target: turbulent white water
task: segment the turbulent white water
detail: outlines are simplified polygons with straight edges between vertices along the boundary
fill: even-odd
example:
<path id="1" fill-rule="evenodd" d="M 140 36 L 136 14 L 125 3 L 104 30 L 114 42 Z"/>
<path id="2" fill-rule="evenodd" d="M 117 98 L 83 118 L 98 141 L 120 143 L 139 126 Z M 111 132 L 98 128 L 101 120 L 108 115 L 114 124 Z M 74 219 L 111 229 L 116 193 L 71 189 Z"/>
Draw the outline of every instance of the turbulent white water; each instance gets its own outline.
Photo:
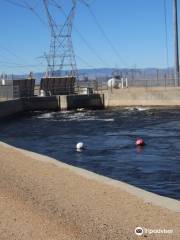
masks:
<path id="1" fill-rule="evenodd" d="M 69 114 L 71 113 L 67 111 L 64 111 L 60 113 L 63 117 L 64 118 L 59 118 L 57 119 L 53 117 L 57 114 L 55 112 L 47 113 L 43 113 L 36 116 L 34 117 L 40 119 L 45 119 L 49 120 L 62 122 L 67 121 L 98 121 L 111 122 L 115 120 L 112 118 L 99 118 L 95 116 L 87 115 L 87 112 L 74 112 L 73 114 Z"/>

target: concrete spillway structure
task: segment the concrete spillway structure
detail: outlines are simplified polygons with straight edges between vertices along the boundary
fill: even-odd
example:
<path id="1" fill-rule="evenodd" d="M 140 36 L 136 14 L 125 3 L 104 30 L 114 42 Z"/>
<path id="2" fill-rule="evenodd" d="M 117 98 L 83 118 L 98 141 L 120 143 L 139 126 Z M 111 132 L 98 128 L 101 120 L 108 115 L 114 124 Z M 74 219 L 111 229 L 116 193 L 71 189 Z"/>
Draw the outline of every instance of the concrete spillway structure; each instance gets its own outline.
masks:
<path id="1" fill-rule="evenodd" d="M 104 95 L 97 94 L 94 94 L 90 95 L 65 95 L 59 96 L 37 97 L 23 98 L 19 99 L 0 102 L 0 118 L 2 117 L 6 117 L 14 114 L 18 114 L 23 112 L 26 111 L 49 111 L 68 110 L 80 108 L 93 109 L 103 109 L 104 107 Z"/>
<path id="2" fill-rule="evenodd" d="M 75 77 L 69 77 L 63 76 L 61 77 L 49 77 L 43 78 L 41 79 L 40 88 L 42 90 L 46 93 L 52 95 L 65 95 L 74 94 L 75 84 Z"/>
<path id="3" fill-rule="evenodd" d="M 121 89 L 113 90 L 113 93 L 96 94 L 84 95 L 65 95 L 55 96 L 39 97 L 35 97 L 23 98 L 19 99 L 0 102 L 0 117 L 5 117 L 13 114 L 18 113 L 25 111 L 41 111 L 45 110 L 50 111 L 66 110 L 70 110 L 79 108 L 92 109 L 102 109 L 105 107 L 114 107 L 137 106 L 141 106 L 164 107 L 180 107 L 180 90 L 177 88 L 168 88 L 170 89 L 158 88 L 145 89 L 139 88 L 130 88 L 128 89 Z"/>

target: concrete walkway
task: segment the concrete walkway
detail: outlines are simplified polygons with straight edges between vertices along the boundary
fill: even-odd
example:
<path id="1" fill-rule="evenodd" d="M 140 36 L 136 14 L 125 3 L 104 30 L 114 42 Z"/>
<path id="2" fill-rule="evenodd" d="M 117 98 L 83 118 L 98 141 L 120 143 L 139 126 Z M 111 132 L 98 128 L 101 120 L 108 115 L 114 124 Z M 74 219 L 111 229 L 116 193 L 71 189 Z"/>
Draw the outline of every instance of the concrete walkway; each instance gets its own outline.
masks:
<path id="1" fill-rule="evenodd" d="M 180 202 L 160 197 L 132 187 L 126 184 L 96 175 L 58 162 L 47 157 L 16 149 L 1 143 L 0 148 L 0 239 L 3 240 L 42 240 L 71 240 L 75 239 L 84 240 L 103 240 L 152 239 L 180 239 Z M 153 234 L 145 233 L 140 237 L 135 235 L 134 230 L 137 226 L 149 229 L 173 230 L 173 233 L 165 234 Z"/>

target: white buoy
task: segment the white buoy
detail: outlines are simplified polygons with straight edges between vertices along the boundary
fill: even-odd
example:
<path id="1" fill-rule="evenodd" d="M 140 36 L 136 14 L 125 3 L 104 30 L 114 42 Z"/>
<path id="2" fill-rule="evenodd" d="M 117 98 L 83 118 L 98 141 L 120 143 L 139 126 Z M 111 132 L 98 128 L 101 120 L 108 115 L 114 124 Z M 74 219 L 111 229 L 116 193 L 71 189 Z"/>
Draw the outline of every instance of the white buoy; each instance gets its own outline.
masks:
<path id="1" fill-rule="evenodd" d="M 77 151 L 82 151 L 84 148 L 84 143 L 82 142 L 80 142 L 76 144 L 76 147 Z"/>

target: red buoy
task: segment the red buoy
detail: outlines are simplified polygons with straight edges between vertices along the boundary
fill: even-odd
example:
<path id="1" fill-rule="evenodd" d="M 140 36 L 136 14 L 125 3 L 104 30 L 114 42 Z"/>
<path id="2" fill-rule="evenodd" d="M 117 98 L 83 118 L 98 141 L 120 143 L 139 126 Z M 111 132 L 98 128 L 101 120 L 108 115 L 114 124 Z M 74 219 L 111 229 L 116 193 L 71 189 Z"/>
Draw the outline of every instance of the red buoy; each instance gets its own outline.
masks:
<path id="1" fill-rule="evenodd" d="M 136 146 L 144 146 L 145 144 L 144 140 L 142 138 L 138 138 L 135 143 Z"/>

